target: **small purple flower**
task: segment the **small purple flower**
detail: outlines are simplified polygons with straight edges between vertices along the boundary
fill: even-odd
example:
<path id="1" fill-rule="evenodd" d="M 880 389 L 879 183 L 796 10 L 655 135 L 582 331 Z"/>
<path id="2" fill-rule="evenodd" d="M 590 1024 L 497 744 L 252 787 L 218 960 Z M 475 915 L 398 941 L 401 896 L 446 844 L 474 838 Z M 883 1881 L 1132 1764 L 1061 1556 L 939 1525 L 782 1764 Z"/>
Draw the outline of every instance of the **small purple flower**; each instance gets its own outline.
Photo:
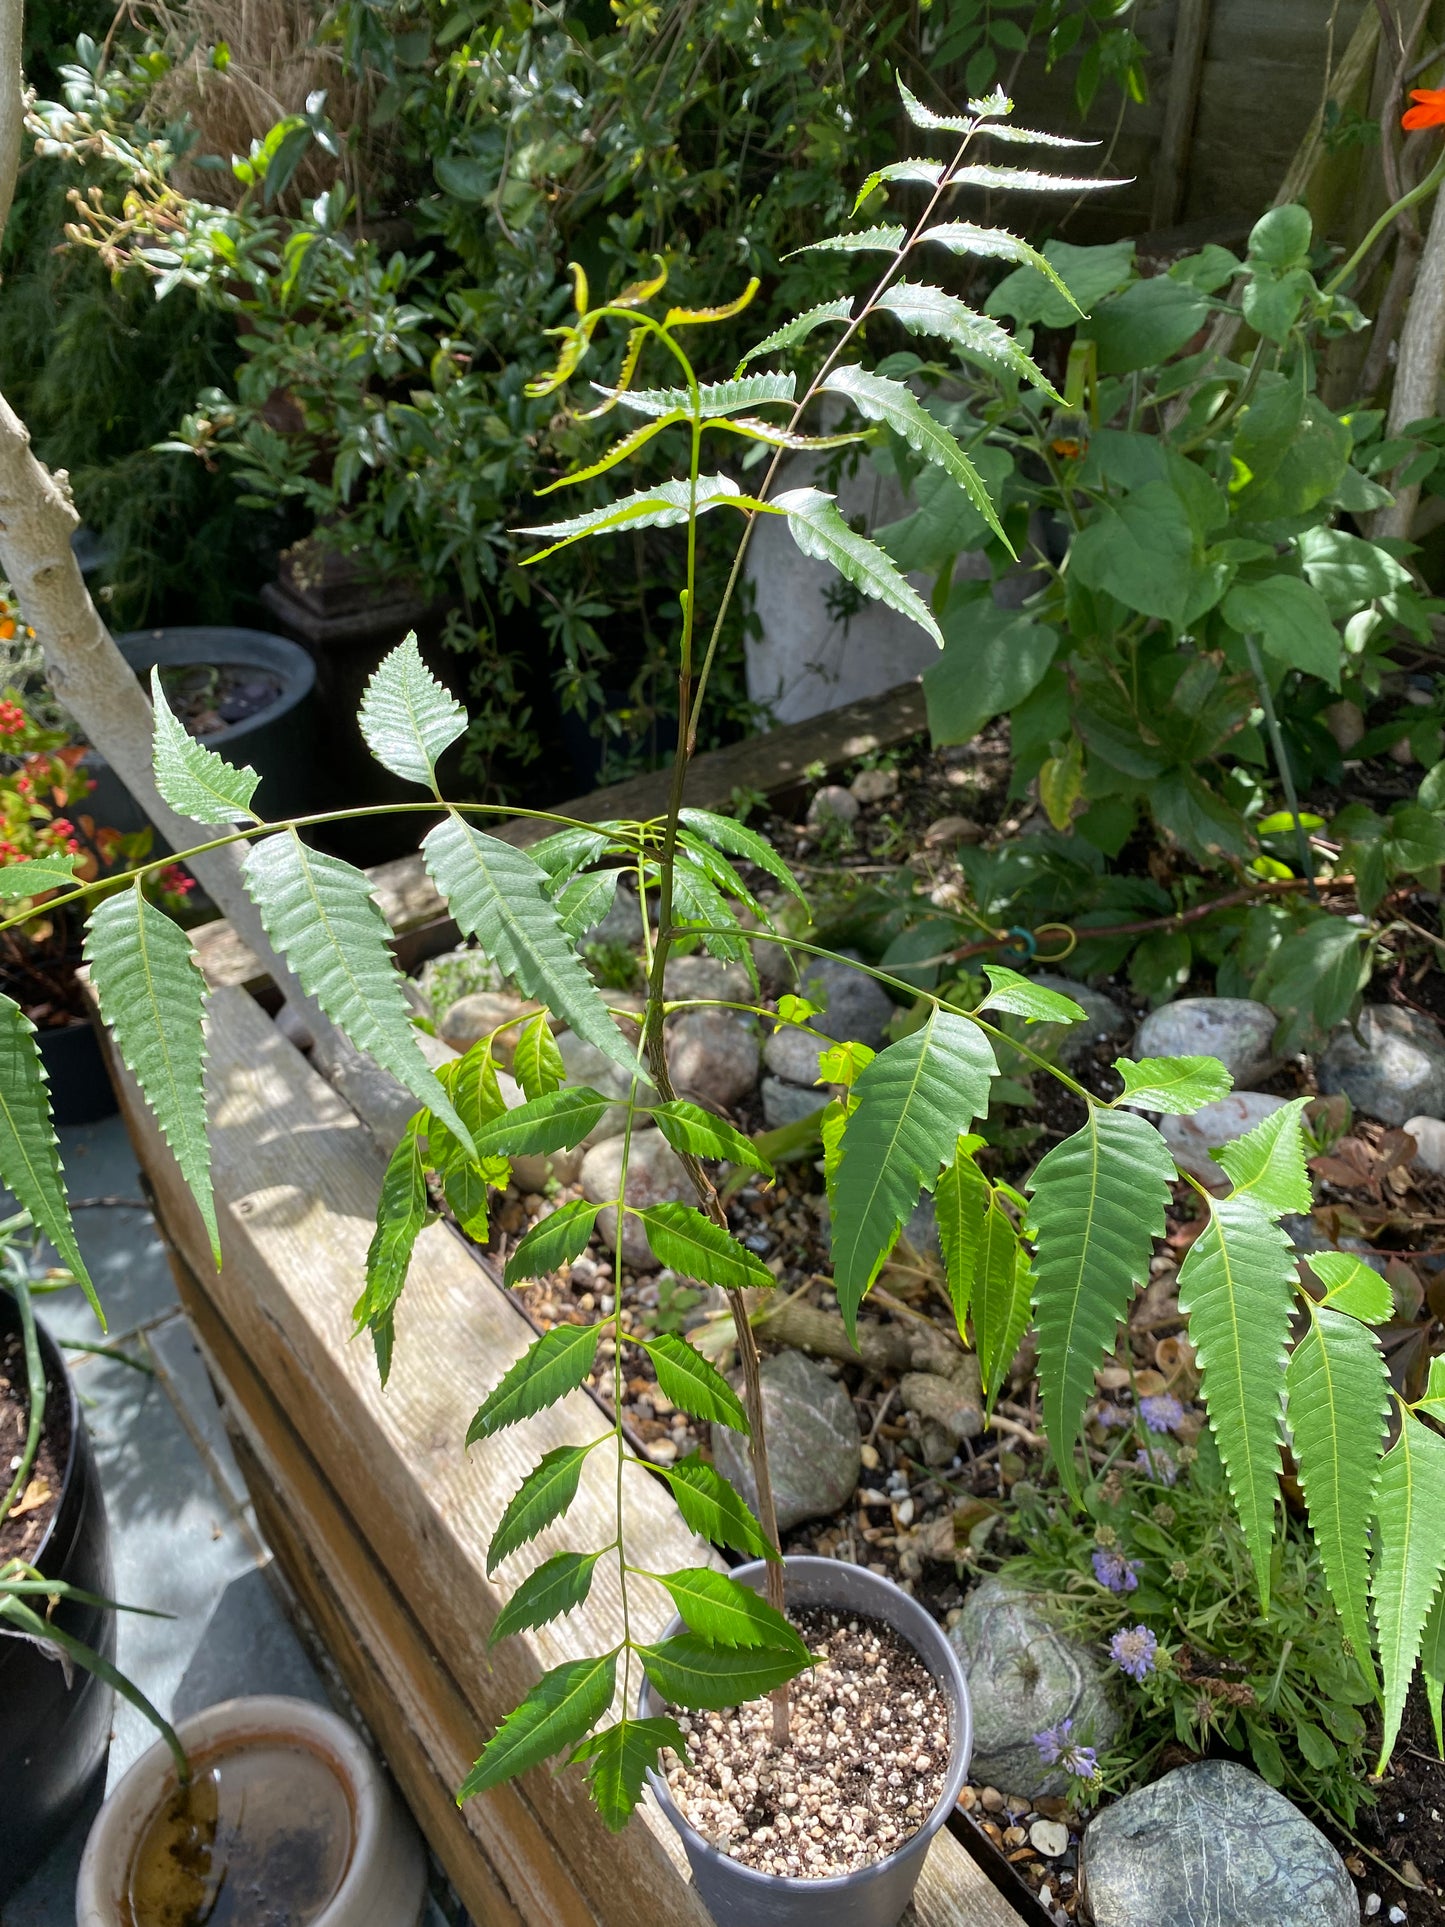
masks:
<path id="1" fill-rule="evenodd" d="M 1136 1681 L 1141 1681 L 1155 1669 L 1156 1635 L 1142 1624 L 1116 1632 L 1110 1642 L 1110 1655 L 1121 1670 Z"/>
<path id="2" fill-rule="evenodd" d="M 1135 1456 L 1135 1465 L 1140 1471 L 1166 1487 L 1174 1487 L 1178 1477 L 1178 1465 L 1170 1455 L 1156 1447 L 1151 1451 L 1140 1450 Z"/>
<path id="3" fill-rule="evenodd" d="M 1098 1582 L 1112 1592 L 1121 1593 L 1131 1592 L 1137 1588 L 1137 1562 L 1128 1561 L 1119 1551 L 1112 1549 L 1099 1549 L 1092 1554 L 1093 1571 Z"/>
<path id="4" fill-rule="evenodd" d="M 1149 1430 L 1158 1433 L 1176 1432 L 1184 1417 L 1184 1409 L 1180 1401 L 1172 1395 L 1161 1394 L 1143 1397 L 1139 1405 L 1139 1412 Z"/>
<path id="5" fill-rule="evenodd" d="M 1045 1765 L 1061 1765 L 1066 1773 L 1079 1780 L 1092 1781 L 1098 1777 L 1096 1749 L 1081 1744 L 1072 1740 L 1072 1718 L 1064 1718 L 1054 1726 L 1034 1735 L 1033 1740 Z"/>

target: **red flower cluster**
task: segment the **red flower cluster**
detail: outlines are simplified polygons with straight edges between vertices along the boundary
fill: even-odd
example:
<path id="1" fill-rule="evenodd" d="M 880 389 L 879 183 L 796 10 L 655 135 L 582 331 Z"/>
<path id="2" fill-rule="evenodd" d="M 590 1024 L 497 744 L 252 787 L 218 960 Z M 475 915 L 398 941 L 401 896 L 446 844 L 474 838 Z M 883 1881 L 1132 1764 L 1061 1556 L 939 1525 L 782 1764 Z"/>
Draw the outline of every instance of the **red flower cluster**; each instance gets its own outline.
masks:
<path id="1" fill-rule="evenodd" d="M 1445 128 L 1445 88 L 1412 90 L 1411 99 L 1417 104 L 1408 109 L 1402 117 L 1402 127 L 1409 131 L 1437 127 Z"/>
<path id="2" fill-rule="evenodd" d="M 160 874 L 160 884 L 163 891 L 182 898 L 190 894 L 196 887 L 194 879 L 189 876 L 180 865 L 170 865 Z"/>
<path id="3" fill-rule="evenodd" d="M 9 701 L 0 701 L 0 734 L 9 735 L 18 734 L 26 728 L 27 720 L 24 710 L 16 703 Z"/>

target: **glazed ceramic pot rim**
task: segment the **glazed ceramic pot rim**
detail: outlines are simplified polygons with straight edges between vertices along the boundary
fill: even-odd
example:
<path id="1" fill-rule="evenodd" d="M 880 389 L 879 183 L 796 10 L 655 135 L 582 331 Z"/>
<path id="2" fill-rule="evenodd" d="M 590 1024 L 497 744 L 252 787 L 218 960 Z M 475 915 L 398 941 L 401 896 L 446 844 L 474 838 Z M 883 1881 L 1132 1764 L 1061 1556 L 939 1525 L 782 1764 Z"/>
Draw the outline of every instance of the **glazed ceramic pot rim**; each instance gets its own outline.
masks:
<path id="1" fill-rule="evenodd" d="M 807 1599 L 799 1604 L 881 1618 L 928 1669 L 950 1701 L 950 1767 L 937 1803 L 915 1832 L 886 1855 L 842 1874 L 814 1877 L 771 1874 L 744 1864 L 710 1841 L 680 1812 L 662 1774 L 649 1769 L 648 1784 L 670 1823 L 741 1880 L 765 1884 L 769 1892 L 789 1896 L 826 1898 L 886 1869 L 901 1856 L 930 1843 L 954 1809 L 967 1776 L 973 1744 L 971 1703 L 961 1661 L 943 1629 L 912 1596 L 885 1576 L 846 1562 L 816 1555 L 786 1555 L 783 1562 L 786 1573 L 821 1579 L 840 1570 L 879 1599 L 901 1600 L 936 1636 L 934 1655 L 942 1664 L 937 1673 L 914 1639 L 880 1611 L 870 1614 L 867 1605 L 830 1606 L 825 1598 Z M 639 1714 L 645 1717 L 659 1710 L 661 1700 L 645 1678 L 638 1699 Z M 766 1562 L 755 1561 L 731 1570 L 729 1576 L 745 1584 L 762 1576 Z M 685 1631 L 683 1619 L 675 1617 L 663 1632 L 663 1639 Z"/>
<path id="2" fill-rule="evenodd" d="M 346 1868 L 332 1896 L 314 1920 L 313 1927 L 338 1927 L 353 1916 L 376 1872 L 375 1853 L 386 1846 L 390 1796 L 368 1747 L 350 1724 L 325 1706 L 293 1696 L 255 1695 L 220 1702 L 178 1722 L 175 1730 L 183 1745 L 205 1762 L 234 1745 L 266 1741 L 303 1748 L 333 1770 L 347 1798 L 352 1834 Z M 112 1920 L 117 1869 L 122 1878 L 142 1832 L 175 1782 L 174 1762 L 165 1741 L 159 1740 L 131 1764 L 106 1798 L 87 1840 L 77 1884 L 77 1914 L 81 1922 Z"/>

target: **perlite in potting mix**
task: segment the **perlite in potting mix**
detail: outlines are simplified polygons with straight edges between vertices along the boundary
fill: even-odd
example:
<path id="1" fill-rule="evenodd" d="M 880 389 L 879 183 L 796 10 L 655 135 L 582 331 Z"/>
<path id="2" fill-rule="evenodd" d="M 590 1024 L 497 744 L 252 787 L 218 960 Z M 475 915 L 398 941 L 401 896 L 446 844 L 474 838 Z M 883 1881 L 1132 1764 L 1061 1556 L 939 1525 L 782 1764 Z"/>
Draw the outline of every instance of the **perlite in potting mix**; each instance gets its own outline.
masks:
<path id="1" fill-rule="evenodd" d="M 889 1626 L 868 1617 L 804 1609 L 789 1615 L 819 1664 L 792 1682 L 789 1741 L 774 1747 L 772 1703 L 764 1698 L 724 1712 L 677 1712 L 678 1725 L 688 1738 L 689 1767 L 665 1754 L 668 1787 L 681 1813 L 705 1839 L 739 1863 L 774 1876 L 823 1879 L 857 1870 L 898 1851 L 928 1819 L 941 1795 L 949 1764 L 951 1739 L 949 1701 L 919 1657 Z"/>

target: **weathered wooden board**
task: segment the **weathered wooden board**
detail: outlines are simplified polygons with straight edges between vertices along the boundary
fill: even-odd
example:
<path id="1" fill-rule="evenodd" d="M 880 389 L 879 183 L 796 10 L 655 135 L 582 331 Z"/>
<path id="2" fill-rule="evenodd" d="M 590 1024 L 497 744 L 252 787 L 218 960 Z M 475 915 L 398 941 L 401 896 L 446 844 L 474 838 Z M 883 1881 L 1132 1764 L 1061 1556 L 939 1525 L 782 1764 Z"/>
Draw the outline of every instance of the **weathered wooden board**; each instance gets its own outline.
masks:
<path id="1" fill-rule="evenodd" d="M 399 1315 L 396 1358 L 388 1390 L 380 1391 L 368 1349 L 348 1338 L 382 1167 L 368 1132 L 245 993 L 222 989 L 212 1000 L 209 1083 L 224 1267 L 213 1270 L 202 1225 L 150 1116 L 123 1070 L 117 1074 L 128 1125 L 152 1184 L 182 1286 L 240 1429 L 268 1534 L 291 1579 L 324 1631 L 438 1854 L 477 1898 L 483 1927 L 629 1927 L 642 1918 L 665 1927 L 705 1927 L 706 1917 L 683 1874 L 678 1841 L 655 1808 L 619 1837 L 607 1834 L 589 1806 L 579 1773 L 542 1770 L 469 1804 L 459 1823 L 445 1796 L 496 1723 L 543 1670 L 615 1636 L 618 1620 L 615 1572 L 600 1566 L 586 1614 L 489 1650 L 485 1635 L 519 1573 L 564 1544 L 601 1544 L 612 1535 L 612 1460 L 600 1448 L 568 1519 L 488 1580 L 484 1552 L 501 1507 L 542 1450 L 603 1435 L 599 1409 L 583 1394 L 465 1454 L 464 1433 L 478 1400 L 534 1336 L 517 1308 L 443 1226 L 424 1231 Z M 961 1846 L 945 1834 L 931 1852 L 918 1906 L 919 1927 L 1017 1927 L 1016 1918 Z M 707 1558 L 657 1480 L 633 1467 L 624 1479 L 630 1548 L 637 1562 L 666 1568 Z M 656 1633 L 671 1611 L 661 1593 L 632 1600 L 633 1626 Z"/>
<path id="2" fill-rule="evenodd" d="M 817 763 L 831 769 L 909 738 L 927 727 L 922 685 L 912 680 L 880 696 L 698 756 L 689 772 L 687 801 L 697 807 L 727 806 L 735 789 L 748 787 L 773 795 L 802 782 L 804 770 Z M 376 866 L 370 873 L 378 900 L 398 937 L 446 918 L 446 909 L 417 854 Z M 670 771 L 651 772 L 557 805 L 556 814 L 586 821 L 654 816 L 665 808 Z M 210 984 L 260 990 L 268 980 L 257 958 L 224 921 L 216 921 L 191 933 L 201 965 Z M 533 817 L 488 824 L 490 832 L 522 847 L 547 833 L 550 825 Z"/>

